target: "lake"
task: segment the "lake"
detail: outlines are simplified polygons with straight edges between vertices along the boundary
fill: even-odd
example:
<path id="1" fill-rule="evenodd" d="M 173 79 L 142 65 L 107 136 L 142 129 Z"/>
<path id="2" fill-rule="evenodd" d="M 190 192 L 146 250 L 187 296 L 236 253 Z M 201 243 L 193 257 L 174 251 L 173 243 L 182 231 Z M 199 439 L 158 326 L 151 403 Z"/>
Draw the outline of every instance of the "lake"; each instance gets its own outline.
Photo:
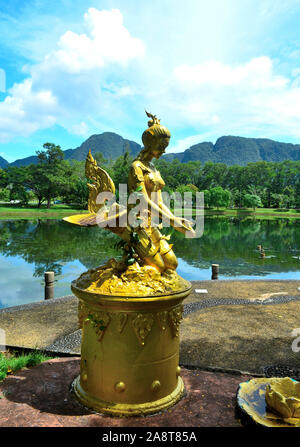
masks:
<path id="1" fill-rule="evenodd" d="M 121 253 L 113 247 L 119 238 L 111 233 L 97 227 L 83 228 L 58 220 L 35 219 L 37 220 L 0 220 L 0 308 L 8 307 L 42 300 L 44 296 L 44 271 L 55 271 L 55 297 L 71 294 L 70 283 L 86 270 L 100 265 L 113 257 L 120 258 Z M 216 263 L 220 265 L 219 279 L 300 279 L 300 220 L 283 218 L 270 220 L 247 218 L 210 217 L 205 217 L 204 234 L 200 239 L 186 239 L 184 235 L 166 228 L 165 233 L 171 232 L 171 241 L 179 261 L 177 272 L 187 280 L 211 280 L 211 264 Z M 265 250 L 266 258 L 261 258 L 257 246 L 262 245 Z"/>

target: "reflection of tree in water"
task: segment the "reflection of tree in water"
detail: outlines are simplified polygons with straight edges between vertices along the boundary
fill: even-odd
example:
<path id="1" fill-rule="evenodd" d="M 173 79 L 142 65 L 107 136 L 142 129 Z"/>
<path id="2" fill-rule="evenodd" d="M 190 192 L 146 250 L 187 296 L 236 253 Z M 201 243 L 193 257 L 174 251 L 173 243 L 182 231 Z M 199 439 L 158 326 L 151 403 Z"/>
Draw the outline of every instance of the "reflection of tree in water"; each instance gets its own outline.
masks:
<path id="1" fill-rule="evenodd" d="M 55 272 L 55 275 L 60 275 L 62 272 L 62 266 L 60 263 L 50 262 L 41 263 L 37 262 L 36 264 L 35 262 L 35 269 L 33 275 L 35 277 L 43 277 L 45 272 L 51 272 L 51 271 Z"/>
<path id="2" fill-rule="evenodd" d="M 292 219 L 263 220 L 250 218 L 244 219 L 221 217 L 205 217 L 204 233 L 201 238 L 192 240 L 186 239 L 181 233 L 172 232 L 172 240 L 175 249 L 176 255 L 195 267 L 202 268 L 209 268 L 212 263 L 219 263 L 223 274 L 232 276 L 239 275 L 264 275 L 270 272 L 297 271 L 300 267 L 299 259 L 293 258 L 293 256 L 300 256 L 300 220 Z M 261 258 L 257 249 L 258 244 L 265 248 L 266 258 Z"/>
<path id="3" fill-rule="evenodd" d="M 56 275 L 61 274 L 63 263 L 70 262 L 77 259 L 88 268 L 97 266 L 111 257 L 116 257 L 119 253 L 113 248 L 113 244 L 118 238 L 114 235 L 104 230 L 97 228 L 83 228 L 69 225 L 66 222 L 54 220 L 45 220 L 29 221 L 24 220 L 20 221 L 12 221 L 0 222 L 0 249 L 3 255 L 8 256 L 21 256 L 26 262 L 35 264 L 35 271 L 34 276 L 43 276 L 45 271 L 54 271 Z M 6 234 L 3 239 L 2 234 Z"/>
<path id="4" fill-rule="evenodd" d="M 269 272 L 292 271 L 299 270 L 300 261 L 293 256 L 300 256 L 300 221 L 295 219 L 260 220 L 251 218 L 244 219 L 221 217 L 205 217 L 204 235 L 198 239 L 186 239 L 183 234 L 173 231 L 171 237 L 176 255 L 195 267 L 202 268 L 209 268 L 211 263 L 219 263 L 223 274 L 232 276 L 239 275 L 264 275 Z M 119 240 L 117 236 L 98 227 L 86 228 L 70 225 L 66 222 L 54 220 L 14 220 L 10 221 L 0 221 L 0 252 L 6 256 L 20 256 L 27 262 L 35 265 L 35 276 L 43 276 L 44 271 L 53 270 L 57 275 L 61 274 L 63 264 L 77 259 L 88 269 L 102 264 L 112 257 L 120 257 L 121 253 L 113 247 L 114 243 Z M 261 259 L 257 248 L 260 244 L 266 249 L 266 258 Z M 172 231 L 165 228 L 164 233 Z M 277 256 L 268 258 L 269 255 Z"/>

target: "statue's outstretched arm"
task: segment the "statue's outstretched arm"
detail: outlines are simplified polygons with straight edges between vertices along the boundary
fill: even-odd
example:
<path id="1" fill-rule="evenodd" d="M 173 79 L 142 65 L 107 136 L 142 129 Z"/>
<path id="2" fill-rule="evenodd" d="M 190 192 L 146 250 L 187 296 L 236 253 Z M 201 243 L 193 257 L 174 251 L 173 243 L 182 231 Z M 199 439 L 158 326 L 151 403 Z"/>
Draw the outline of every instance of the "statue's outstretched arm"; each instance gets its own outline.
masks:
<path id="1" fill-rule="evenodd" d="M 174 215 L 167 206 L 163 203 L 163 199 L 161 190 L 157 192 L 158 196 L 158 204 L 162 211 L 169 216 L 170 222 L 171 225 L 177 230 L 181 232 L 192 231 L 194 231 L 192 227 L 192 223 L 188 220 Z"/>

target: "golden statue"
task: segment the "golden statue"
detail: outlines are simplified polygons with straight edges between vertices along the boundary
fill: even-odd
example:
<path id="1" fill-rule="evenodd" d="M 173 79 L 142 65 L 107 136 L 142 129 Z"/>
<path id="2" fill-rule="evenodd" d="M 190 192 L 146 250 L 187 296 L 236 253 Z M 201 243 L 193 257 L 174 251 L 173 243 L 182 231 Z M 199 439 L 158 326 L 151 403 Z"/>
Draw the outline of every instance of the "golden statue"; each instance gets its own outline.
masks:
<path id="1" fill-rule="evenodd" d="M 117 204 L 114 196 L 115 186 L 108 173 L 99 167 L 89 151 L 86 162 L 86 175 L 92 182 L 89 186 L 88 214 L 66 217 L 66 221 L 83 226 L 101 226 L 122 238 L 118 244 L 124 251 L 123 257 L 119 262 L 112 258 L 106 265 L 87 271 L 71 284 L 72 291 L 79 299 L 78 315 L 82 333 L 80 376 L 76 378 L 73 384 L 74 393 L 84 405 L 98 411 L 119 416 L 146 415 L 160 411 L 174 405 L 184 394 L 184 385 L 180 376 L 179 357 L 179 327 L 183 314 L 182 300 L 191 292 L 191 284 L 176 273 L 177 259 L 167 238 L 161 234 L 157 225 L 153 223 L 153 218 L 167 219 L 176 230 L 193 232 L 190 222 L 175 216 L 163 202 L 161 190 L 165 184 L 159 172 L 151 162 L 152 158 L 159 158 L 169 144 L 170 132 L 156 117 L 146 112 L 150 120 L 142 138 L 144 147 L 132 164 L 128 179 L 129 195 L 128 204 L 122 205 L 121 195 Z M 132 199 L 138 198 L 139 205 L 135 206 Z"/>
<path id="2" fill-rule="evenodd" d="M 156 116 L 146 112 L 149 118 L 148 125 L 142 136 L 144 147 L 137 157 L 132 163 L 128 179 L 129 194 L 135 193 L 139 195 L 139 200 L 143 205 L 137 217 L 140 223 L 134 227 L 129 222 L 130 211 L 134 208 L 136 204 L 130 204 L 125 207 L 114 201 L 108 208 L 105 199 L 97 204 L 97 199 L 101 193 L 115 193 L 115 186 L 112 179 L 106 171 L 99 167 L 89 151 L 86 161 L 86 175 L 93 183 L 89 185 L 88 214 L 71 216 L 64 219 L 68 222 L 83 226 L 92 226 L 99 225 L 121 237 L 123 241 L 124 256 L 121 262 L 113 260 L 93 273 L 89 280 L 86 275 L 82 278 L 87 286 L 87 281 L 91 282 L 91 288 L 103 286 L 103 292 L 111 291 L 116 292 L 112 283 L 105 273 L 105 284 L 103 283 L 104 271 L 112 268 L 118 277 L 126 271 L 130 265 L 134 265 L 129 271 L 132 278 L 135 269 L 138 278 L 144 281 L 147 276 L 153 287 L 153 293 L 157 292 L 157 287 L 161 287 L 152 282 L 155 278 L 168 283 L 173 282 L 173 290 L 181 286 L 181 278 L 175 273 L 178 263 L 169 240 L 170 236 L 164 236 L 159 230 L 163 224 L 153 226 L 153 217 L 167 221 L 178 231 L 194 233 L 191 222 L 183 218 L 175 216 L 163 202 L 162 191 L 165 184 L 159 172 L 152 163 L 152 159 L 162 157 L 170 140 L 170 132 L 160 121 Z M 121 293 L 122 285 L 118 282 L 117 292 Z M 145 266 L 152 266 L 156 271 L 145 268 Z M 125 225 L 121 225 L 121 221 L 125 218 Z M 150 293 L 149 286 L 144 292 Z M 128 291 L 128 282 L 125 289 Z M 139 289 L 139 293 L 143 291 Z"/>

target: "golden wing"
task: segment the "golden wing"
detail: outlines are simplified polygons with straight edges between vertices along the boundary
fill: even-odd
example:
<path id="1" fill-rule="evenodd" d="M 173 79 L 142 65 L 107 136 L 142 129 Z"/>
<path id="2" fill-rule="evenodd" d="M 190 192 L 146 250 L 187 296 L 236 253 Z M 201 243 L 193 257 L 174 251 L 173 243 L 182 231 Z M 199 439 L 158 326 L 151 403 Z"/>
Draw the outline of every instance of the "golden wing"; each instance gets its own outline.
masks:
<path id="1" fill-rule="evenodd" d="M 85 170 L 85 174 L 88 179 L 92 180 L 93 184 L 88 184 L 89 190 L 88 209 L 90 213 L 97 213 L 105 204 L 97 204 L 97 199 L 98 195 L 102 192 L 110 192 L 115 195 L 115 186 L 113 181 L 109 175 L 105 170 L 98 166 L 96 161 L 93 157 L 90 150 L 86 159 Z"/>
<path id="2" fill-rule="evenodd" d="M 98 166 L 90 151 L 89 152 L 86 159 L 85 168 L 85 174 L 88 179 L 92 180 L 93 184 L 88 184 L 89 190 L 88 208 L 89 214 L 82 214 L 65 217 L 63 220 L 75 224 L 82 226 L 94 226 L 98 224 L 101 219 L 99 212 L 103 207 L 103 213 L 104 219 L 106 214 L 104 211 L 105 209 L 105 203 L 97 203 L 97 197 L 102 192 L 110 192 L 115 195 L 115 186 L 113 181 L 109 175 L 105 170 Z"/>

